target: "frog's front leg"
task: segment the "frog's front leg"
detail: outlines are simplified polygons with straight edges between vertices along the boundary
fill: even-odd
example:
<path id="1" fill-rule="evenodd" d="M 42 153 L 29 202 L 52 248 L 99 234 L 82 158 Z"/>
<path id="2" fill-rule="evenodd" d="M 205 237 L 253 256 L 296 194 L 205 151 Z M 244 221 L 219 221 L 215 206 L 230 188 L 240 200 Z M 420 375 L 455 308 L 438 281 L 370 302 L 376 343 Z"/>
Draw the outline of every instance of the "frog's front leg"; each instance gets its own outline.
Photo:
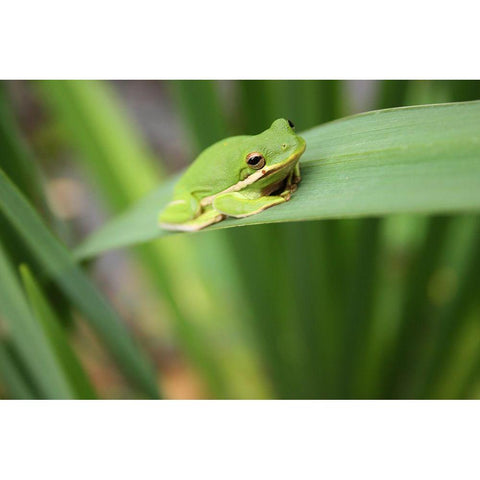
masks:
<path id="1" fill-rule="evenodd" d="M 271 196 L 264 196 L 256 198 L 250 198 L 239 192 L 232 192 L 219 195 L 213 200 L 213 208 L 217 211 L 229 216 L 240 218 L 256 214 L 266 209 L 289 200 L 290 196 L 279 195 Z"/>
<path id="2" fill-rule="evenodd" d="M 288 176 L 286 182 L 284 191 L 280 195 L 289 200 L 291 196 L 297 189 L 297 184 L 301 181 L 300 168 L 298 162 Z"/>
<path id="3" fill-rule="evenodd" d="M 293 177 L 292 179 L 293 183 L 297 184 L 301 181 L 300 164 L 301 163 L 297 162 L 293 170 Z"/>

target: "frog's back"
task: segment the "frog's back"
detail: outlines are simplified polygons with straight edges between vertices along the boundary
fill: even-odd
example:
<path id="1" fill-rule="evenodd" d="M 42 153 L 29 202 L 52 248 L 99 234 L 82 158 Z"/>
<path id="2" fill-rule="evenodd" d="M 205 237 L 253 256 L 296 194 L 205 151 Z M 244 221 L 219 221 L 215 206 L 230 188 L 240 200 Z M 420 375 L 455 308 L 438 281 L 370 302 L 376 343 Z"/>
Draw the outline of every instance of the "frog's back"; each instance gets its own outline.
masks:
<path id="1" fill-rule="evenodd" d="M 194 194 L 196 193 L 202 196 L 211 195 L 224 190 L 239 180 L 241 160 L 247 143 L 250 136 L 237 136 L 227 138 L 216 143 L 205 149 L 200 154 L 188 168 L 178 182 L 175 188 L 176 194 L 190 193 Z"/>

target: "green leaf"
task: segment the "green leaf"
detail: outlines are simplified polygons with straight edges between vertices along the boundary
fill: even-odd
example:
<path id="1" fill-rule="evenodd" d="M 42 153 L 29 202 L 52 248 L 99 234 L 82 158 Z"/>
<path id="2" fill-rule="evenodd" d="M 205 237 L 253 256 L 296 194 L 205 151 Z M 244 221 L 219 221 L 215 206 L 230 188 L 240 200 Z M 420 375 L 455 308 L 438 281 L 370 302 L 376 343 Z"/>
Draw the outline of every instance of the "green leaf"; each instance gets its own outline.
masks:
<path id="1" fill-rule="evenodd" d="M 171 83 L 171 88 L 174 94 L 183 117 L 184 118 L 192 140 L 197 151 L 207 147 L 210 144 L 216 141 L 216 139 L 228 136 L 228 130 L 223 120 L 224 116 L 222 110 L 215 82 L 210 80 L 195 80 L 193 81 L 175 81 Z"/>
<path id="2" fill-rule="evenodd" d="M 5 172 L 13 183 L 19 188 L 32 204 L 36 205 L 39 211 L 44 214 L 46 218 L 52 219 L 43 191 L 39 166 L 34 160 L 28 145 L 23 138 L 16 122 L 14 113 L 7 94 L 6 86 L 7 82 L 3 81 L 0 84 L 0 166 Z M 23 261 L 36 266 L 34 258 L 24 246 L 4 216 L 0 214 L 0 228 L 3 245 L 14 265 Z"/>
<path id="3" fill-rule="evenodd" d="M 0 82 L 0 166 L 12 180 L 32 202 L 40 202 L 42 209 L 46 209 L 46 205 L 43 199 L 42 187 L 40 181 L 40 174 L 38 166 L 34 161 L 28 146 L 24 141 L 16 125 L 15 119 L 11 109 L 5 88 L 4 82 Z"/>
<path id="4" fill-rule="evenodd" d="M 12 356 L 8 345 L 6 341 L 2 340 L 0 343 L 0 382 L 11 399 L 34 399 L 35 397 L 31 387 Z"/>
<path id="5" fill-rule="evenodd" d="M 21 265 L 20 270 L 22 279 L 30 304 L 35 316 L 49 341 L 55 353 L 58 363 L 61 365 L 65 375 L 74 392 L 76 398 L 85 399 L 91 399 L 96 397 L 94 390 L 79 360 L 69 344 L 67 336 L 61 326 L 60 322 L 51 308 L 39 286 L 29 269 L 26 265 Z"/>
<path id="6" fill-rule="evenodd" d="M 306 220 L 374 216 L 410 212 L 435 213 L 474 211 L 480 209 L 480 101 L 398 108 L 369 112 L 321 125 L 302 133 L 307 142 L 307 150 L 301 160 L 303 181 L 291 201 L 250 217 L 239 219 L 228 219 L 212 227 L 214 229 L 253 224 Z M 84 242 L 77 251 L 78 258 L 90 257 L 110 249 L 123 247 L 147 241 L 170 233 L 157 227 L 158 213 L 169 200 L 176 177 L 165 183 L 126 212 L 114 219 Z"/>
<path id="7" fill-rule="evenodd" d="M 51 346 L 31 312 L 15 272 L 7 257 L 0 242 L 0 315 L 5 322 L 8 334 L 31 374 L 42 396 L 46 398 L 57 399 L 64 399 L 73 398 L 73 393 L 57 361 Z"/>
<path id="8" fill-rule="evenodd" d="M 77 265 L 69 252 L 52 234 L 44 224 L 36 212 L 21 193 L 10 181 L 1 169 L 0 172 L 0 209 L 23 238 L 44 268 L 63 291 L 85 316 L 110 350 L 125 373 L 147 394 L 152 397 L 158 397 L 158 392 L 155 377 L 150 365 L 134 343 L 117 315 L 84 273 Z"/>

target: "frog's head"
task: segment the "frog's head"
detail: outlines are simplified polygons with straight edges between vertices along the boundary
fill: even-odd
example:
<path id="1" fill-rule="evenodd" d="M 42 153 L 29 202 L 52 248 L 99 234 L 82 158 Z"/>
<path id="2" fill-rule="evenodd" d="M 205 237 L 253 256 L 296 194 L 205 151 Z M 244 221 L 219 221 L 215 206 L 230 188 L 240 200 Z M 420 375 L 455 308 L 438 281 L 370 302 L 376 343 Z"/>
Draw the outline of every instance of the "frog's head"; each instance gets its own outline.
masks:
<path id="1" fill-rule="evenodd" d="M 294 125 L 290 120 L 282 119 L 277 119 L 272 124 L 270 128 L 259 134 L 251 137 L 252 142 L 251 145 L 255 147 L 245 155 L 245 161 L 246 167 L 244 171 L 244 176 L 253 175 L 258 178 L 266 176 L 290 166 L 296 163 L 306 148 L 306 143 L 304 139 L 296 134 Z"/>

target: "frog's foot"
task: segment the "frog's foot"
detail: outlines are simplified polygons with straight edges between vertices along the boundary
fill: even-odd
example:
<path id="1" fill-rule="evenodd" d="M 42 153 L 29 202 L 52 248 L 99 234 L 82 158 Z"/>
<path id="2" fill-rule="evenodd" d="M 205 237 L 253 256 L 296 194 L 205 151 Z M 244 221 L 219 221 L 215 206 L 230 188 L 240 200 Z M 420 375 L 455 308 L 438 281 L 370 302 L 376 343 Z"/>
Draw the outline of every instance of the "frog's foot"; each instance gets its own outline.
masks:
<path id="1" fill-rule="evenodd" d="M 191 220 L 186 221 L 182 223 L 175 222 L 173 223 L 164 222 L 160 221 L 160 226 L 165 229 L 169 230 L 180 231 L 184 231 L 191 232 L 200 230 L 210 225 L 218 222 L 224 219 L 225 215 L 209 207 L 205 212 L 201 214 L 197 217 Z"/>
<path id="2" fill-rule="evenodd" d="M 214 199 L 213 204 L 214 209 L 226 215 L 238 218 L 246 217 L 260 212 L 275 205 L 286 202 L 290 199 L 290 191 L 287 196 L 282 195 L 266 196 L 253 199 L 245 197 L 241 192 L 233 192 L 219 195 Z"/>
<path id="3" fill-rule="evenodd" d="M 290 200 L 292 194 L 298 189 L 298 184 L 301 180 L 299 168 L 295 168 L 286 180 L 284 191 L 279 195 L 287 201 Z"/>
<path id="4" fill-rule="evenodd" d="M 286 190 L 280 194 L 280 198 L 281 196 L 285 201 L 289 201 L 293 192 L 296 190 L 296 185 L 292 185 L 288 190 Z"/>
<path id="5" fill-rule="evenodd" d="M 169 202 L 160 214 L 159 219 L 160 223 L 170 224 L 183 223 L 193 219 L 200 213 L 201 206 L 197 199 L 191 195 L 184 195 Z"/>

